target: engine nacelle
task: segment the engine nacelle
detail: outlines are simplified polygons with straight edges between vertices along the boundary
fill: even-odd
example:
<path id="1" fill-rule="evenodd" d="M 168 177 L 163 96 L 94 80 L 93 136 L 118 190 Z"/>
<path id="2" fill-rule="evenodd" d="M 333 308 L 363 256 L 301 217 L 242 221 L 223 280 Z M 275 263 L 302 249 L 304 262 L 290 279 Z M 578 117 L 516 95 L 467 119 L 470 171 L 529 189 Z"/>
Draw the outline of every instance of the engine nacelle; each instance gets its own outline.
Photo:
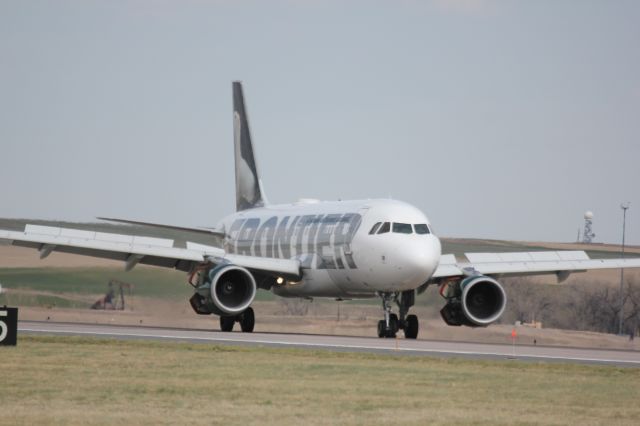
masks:
<path id="1" fill-rule="evenodd" d="M 198 287 L 196 292 L 190 301 L 193 308 L 198 314 L 214 314 L 224 316 L 230 316 L 237 315 L 245 311 L 251 304 L 256 296 L 257 288 L 255 279 L 251 273 L 245 268 L 230 264 L 225 265 L 220 265 L 208 271 L 207 276 L 203 284 Z"/>
<path id="2" fill-rule="evenodd" d="M 442 318 L 449 325 L 457 326 L 464 325 L 474 327 L 485 327 L 498 320 L 504 312 L 507 298 L 503 288 L 497 281 L 490 277 L 478 275 L 466 278 L 458 282 L 449 284 L 452 287 L 448 289 L 446 297 L 449 301 L 441 311 Z"/>

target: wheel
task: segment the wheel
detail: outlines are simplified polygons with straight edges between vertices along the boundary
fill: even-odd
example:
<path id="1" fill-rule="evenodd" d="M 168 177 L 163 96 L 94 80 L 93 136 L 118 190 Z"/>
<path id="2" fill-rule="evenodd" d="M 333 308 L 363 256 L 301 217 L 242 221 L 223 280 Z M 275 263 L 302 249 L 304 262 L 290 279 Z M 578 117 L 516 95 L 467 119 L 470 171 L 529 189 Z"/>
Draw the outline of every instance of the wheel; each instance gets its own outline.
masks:
<path id="1" fill-rule="evenodd" d="M 240 321 L 241 331 L 249 333 L 253 331 L 255 323 L 255 317 L 253 309 L 249 306 L 240 316 Z"/>
<path id="2" fill-rule="evenodd" d="M 231 332 L 233 329 L 235 322 L 235 317 L 231 316 L 221 316 L 219 317 L 220 321 L 220 327 L 221 331 L 226 332 Z"/>
<path id="3" fill-rule="evenodd" d="M 390 316 L 390 320 L 389 322 L 391 330 L 392 330 L 395 332 L 397 332 L 399 328 L 399 322 L 398 317 L 395 313 L 391 313 Z"/>
<path id="4" fill-rule="evenodd" d="M 396 337 L 396 333 L 399 327 L 398 318 L 396 314 L 391 314 L 389 320 L 389 329 L 387 330 L 386 337 L 390 338 L 394 338 Z"/>
<path id="5" fill-rule="evenodd" d="M 384 320 L 380 320 L 378 323 L 377 332 L 378 330 L 378 337 L 381 338 L 385 337 L 386 331 L 386 325 Z"/>
<path id="6" fill-rule="evenodd" d="M 418 334 L 419 328 L 419 323 L 418 319 L 416 315 L 408 315 L 406 320 L 405 333 L 405 337 L 409 339 L 416 339 Z"/>

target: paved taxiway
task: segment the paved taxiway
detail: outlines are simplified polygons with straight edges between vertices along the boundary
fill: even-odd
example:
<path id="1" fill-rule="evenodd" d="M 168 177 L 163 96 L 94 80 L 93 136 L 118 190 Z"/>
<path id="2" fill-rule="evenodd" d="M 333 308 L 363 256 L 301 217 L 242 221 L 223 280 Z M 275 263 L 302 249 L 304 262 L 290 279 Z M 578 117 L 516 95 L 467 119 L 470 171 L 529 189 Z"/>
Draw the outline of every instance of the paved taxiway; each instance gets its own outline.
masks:
<path id="1" fill-rule="evenodd" d="M 597 364 L 607 364 L 640 368 L 640 352 L 634 351 L 592 349 L 558 347 L 509 345 L 419 340 L 369 338 L 365 337 L 272 333 L 243 333 L 239 332 L 227 333 L 211 331 L 148 327 L 118 326 L 85 324 L 20 321 L 19 332 L 26 334 L 48 334 L 86 336 L 127 339 L 179 341 L 220 344 L 299 348 L 392 354 L 489 359 L 517 360 L 548 362 L 567 362 Z"/>

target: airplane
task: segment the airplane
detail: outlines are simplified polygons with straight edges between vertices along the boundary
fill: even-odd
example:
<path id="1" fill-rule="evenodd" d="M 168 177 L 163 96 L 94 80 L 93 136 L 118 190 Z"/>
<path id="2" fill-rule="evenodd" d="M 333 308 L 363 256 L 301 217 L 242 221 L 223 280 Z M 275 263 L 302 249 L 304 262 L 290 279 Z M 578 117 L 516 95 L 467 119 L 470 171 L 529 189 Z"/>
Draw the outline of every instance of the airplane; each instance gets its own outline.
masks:
<path id="1" fill-rule="evenodd" d="M 273 205 L 266 200 L 254 153 L 241 82 L 232 82 L 236 200 L 236 212 L 222 219 L 215 228 L 190 228 L 114 218 L 97 218 L 114 222 L 201 233 L 222 239 L 221 247 L 190 242 L 184 247 L 174 247 L 174 240 L 26 224 L 24 232 L 0 230 L 0 238 L 14 245 L 37 249 L 43 259 L 54 251 L 123 261 L 127 271 L 139 264 L 170 268 L 186 272 L 194 291 L 189 301 L 196 315 L 218 315 L 221 331 L 230 332 L 238 322 L 243 332 L 253 332 L 256 317 L 251 306 L 258 289 L 268 290 L 281 297 L 351 299 L 380 297 L 384 317 L 377 322 L 377 335 L 381 338 L 395 337 L 401 329 L 407 339 L 416 339 L 419 332 L 419 317 L 409 313 L 417 295 L 423 293 L 429 285 L 437 285 L 445 303 L 441 311 L 441 318 L 450 326 L 485 327 L 497 321 L 505 310 L 508 297 L 498 280 L 503 277 L 546 274 L 555 274 L 560 283 L 572 273 L 595 269 L 640 267 L 640 259 L 590 259 L 584 251 L 551 251 L 504 253 L 465 253 L 466 260 L 441 252 L 441 244 L 427 216 L 417 208 L 404 202 L 387 199 L 340 201 L 323 201 L 303 199 L 291 204 Z"/>

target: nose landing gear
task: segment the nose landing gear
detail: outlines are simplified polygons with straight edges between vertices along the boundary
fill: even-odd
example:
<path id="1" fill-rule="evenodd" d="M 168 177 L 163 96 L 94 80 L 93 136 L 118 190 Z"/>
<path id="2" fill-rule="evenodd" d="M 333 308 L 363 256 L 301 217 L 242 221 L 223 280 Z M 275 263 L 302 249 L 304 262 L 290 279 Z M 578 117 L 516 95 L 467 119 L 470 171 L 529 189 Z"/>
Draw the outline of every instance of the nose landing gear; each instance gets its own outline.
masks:
<path id="1" fill-rule="evenodd" d="M 378 337 L 382 338 L 384 337 L 391 338 L 395 337 L 397 332 L 399 328 L 398 319 L 397 315 L 393 314 L 391 311 L 391 302 L 397 298 L 397 293 L 379 293 L 380 298 L 381 296 L 384 313 L 384 320 L 380 320 L 378 323 Z"/>
<path id="2" fill-rule="evenodd" d="M 379 321 L 377 329 L 379 338 L 394 338 L 399 330 L 404 330 L 405 338 L 412 339 L 416 339 L 419 331 L 419 322 L 416 315 L 407 315 L 409 308 L 415 304 L 415 290 L 400 292 L 384 292 L 378 293 L 382 300 L 385 319 Z M 391 312 L 391 303 L 394 302 L 398 305 L 399 316 Z"/>

